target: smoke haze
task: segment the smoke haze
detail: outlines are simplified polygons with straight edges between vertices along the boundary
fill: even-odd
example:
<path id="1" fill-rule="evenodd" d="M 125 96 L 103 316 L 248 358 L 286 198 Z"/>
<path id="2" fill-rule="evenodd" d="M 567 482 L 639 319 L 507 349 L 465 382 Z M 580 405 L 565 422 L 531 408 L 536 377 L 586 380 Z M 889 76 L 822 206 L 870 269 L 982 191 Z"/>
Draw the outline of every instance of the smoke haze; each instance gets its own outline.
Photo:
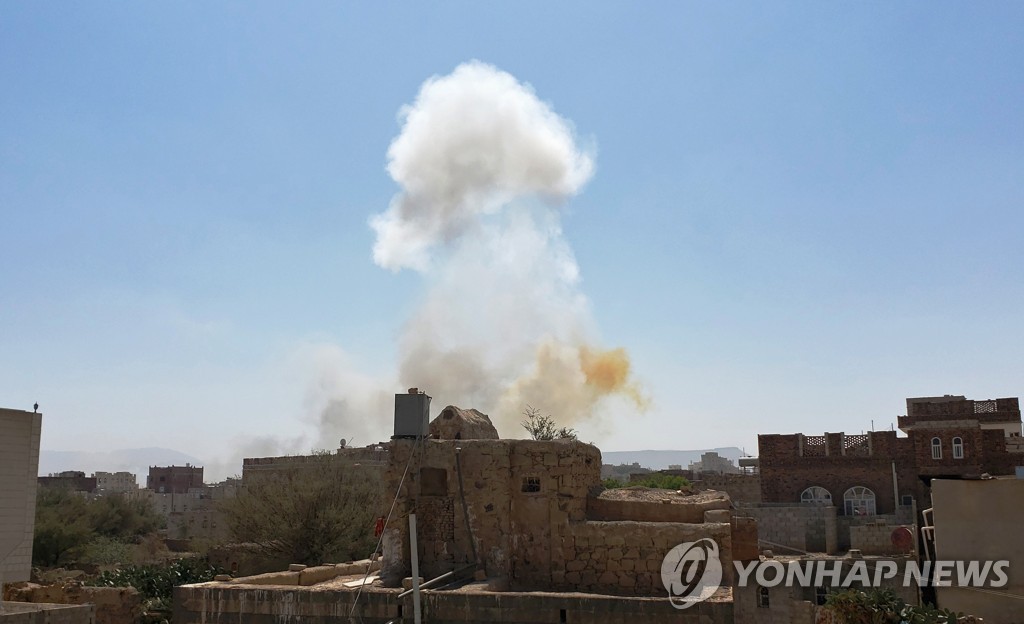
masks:
<path id="1" fill-rule="evenodd" d="M 376 236 L 372 258 L 384 270 L 416 270 L 425 282 L 426 292 L 400 334 L 397 380 L 372 379 L 356 374 L 341 354 L 320 354 L 319 376 L 310 393 L 311 406 L 319 408 L 322 444 L 344 431 L 367 429 L 368 413 L 384 419 L 371 425 L 387 438 L 394 392 L 417 386 L 433 396 L 436 409 L 448 404 L 477 408 L 491 415 L 502 436 L 519 436 L 523 410 L 528 403 L 552 415 L 560 426 L 573 425 L 598 413 L 604 399 L 618 395 L 643 411 L 648 402 L 632 377 L 627 351 L 595 347 L 597 331 L 581 286 L 580 269 L 561 229 L 560 206 L 581 191 L 594 172 L 594 153 L 580 147 L 569 122 L 558 115 L 525 84 L 493 66 L 474 61 L 458 66 L 451 74 L 427 79 L 413 103 L 400 110 L 401 131 L 388 148 L 388 172 L 401 189 L 385 211 L 369 219 Z"/>

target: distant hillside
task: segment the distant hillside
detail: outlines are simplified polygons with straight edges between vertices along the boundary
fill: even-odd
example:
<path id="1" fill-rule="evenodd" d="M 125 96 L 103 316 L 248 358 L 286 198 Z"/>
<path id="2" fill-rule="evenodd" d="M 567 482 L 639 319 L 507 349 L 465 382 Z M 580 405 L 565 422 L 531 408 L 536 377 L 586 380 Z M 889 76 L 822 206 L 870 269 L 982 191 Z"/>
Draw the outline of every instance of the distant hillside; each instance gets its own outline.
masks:
<path id="1" fill-rule="evenodd" d="M 641 467 L 649 468 L 654 470 L 665 469 L 670 465 L 675 464 L 681 465 L 685 470 L 691 462 L 699 461 L 702 454 L 711 451 L 731 460 L 735 463 L 739 458 L 744 456 L 742 450 L 736 447 L 720 447 L 720 448 L 697 450 L 651 450 L 629 451 L 614 451 L 602 452 L 602 463 L 613 465 L 639 463 Z"/>
<path id="2" fill-rule="evenodd" d="M 70 470 L 84 471 L 88 476 L 97 471 L 105 471 L 109 472 L 126 471 L 136 474 L 140 486 L 144 487 L 149 466 L 183 465 L 187 463 L 194 465 L 203 466 L 203 461 L 195 457 L 170 449 L 154 447 L 150 448 L 123 449 L 106 452 L 92 452 L 40 450 L 39 476 Z"/>

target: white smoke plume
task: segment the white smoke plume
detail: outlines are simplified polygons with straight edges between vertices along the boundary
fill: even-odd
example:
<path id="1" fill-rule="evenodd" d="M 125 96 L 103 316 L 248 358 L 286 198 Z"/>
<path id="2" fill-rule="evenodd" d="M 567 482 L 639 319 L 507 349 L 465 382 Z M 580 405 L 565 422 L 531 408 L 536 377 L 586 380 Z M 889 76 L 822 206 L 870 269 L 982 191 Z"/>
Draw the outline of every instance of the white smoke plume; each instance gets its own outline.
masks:
<path id="1" fill-rule="evenodd" d="M 577 148 L 570 126 L 535 95 L 531 88 L 518 82 L 512 75 L 477 61 L 460 65 L 451 75 L 427 79 L 413 104 L 402 109 L 403 130 L 388 149 L 389 174 L 403 189 L 386 212 L 373 218 L 371 222 L 378 235 L 373 257 L 380 266 L 394 270 L 407 267 L 426 271 L 433 246 L 454 243 L 484 215 L 500 212 L 513 198 L 538 197 L 558 202 L 576 194 L 593 173 L 593 156 Z"/>
<path id="2" fill-rule="evenodd" d="M 492 414 L 502 435 L 521 435 L 518 424 L 527 403 L 553 415 L 559 424 L 571 424 L 593 415 L 606 396 L 625 396 L 642 410 L 647 402 L 630 375 L 629 359 L 624 350 L 604 350 L 592 346 L 596 332 L 587 301 L 580 288 L 580 270 L 560 227 L 560 205 L 580 191 L 594 172 L 594 154 L 578 145 L 570 124 L 536 96 L 531 87 L 490 65 L 469 61 L 450 74 L 426 80 L 412 105 L 401 109 L 402 131 L 388 149 L 388 172 L 402 189 L 385 212 L 370 219 L 377 238 L 373 251 L 375 262 L 388 270 L 415 269 L 427 280 L 428 294 L 402 332 L 399 386 L 425 388 L 441 406 L 451 403 Z"/>

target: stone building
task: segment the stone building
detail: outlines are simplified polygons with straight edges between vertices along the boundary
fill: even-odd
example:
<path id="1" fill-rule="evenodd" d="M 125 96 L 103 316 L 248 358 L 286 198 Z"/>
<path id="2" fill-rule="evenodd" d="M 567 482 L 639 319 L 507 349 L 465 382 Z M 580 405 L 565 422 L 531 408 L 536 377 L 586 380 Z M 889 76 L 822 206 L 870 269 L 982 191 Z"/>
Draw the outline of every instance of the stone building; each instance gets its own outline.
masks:
<path id="1" fill-rule="evenodd" d="M 146 488 L 159 493 L 186 493 L 193 488 L 199 488 L 203 486 L 203 467 L 186 464 L 184 466 L 150 467 L 147 482 Z"/>
<path id="2" fill-rule="evenodd" d="M 119 493 L 132 492 L 138 489 L 138 485 L 136 475 L 126 471 L 114 472 L 108 472 L 101 471 L 93 473 L 93 477 L 96 481 L 96 489 L 101 493 Z"/>
<path id="3" fill-rule="evenodd" d="M 665 596 L 660 572 L 663 559 L 674 546 L 707 537 L 718 542 L 726 583 L 731 581 L 733 559 L 757 557 L 756 525 L 745 519 L 733 520 L 727 495 L 687 497 L 665 490 L 651 498 L 617 500 L 601 496 L 601 455 L 597 447 L 574 440 L 392 440 L 391 457 L 386 473 L 387 491 L 399 491 L 396 513 L 385 532 L 382 580 L 393 585 L 411 573 L 408 514 L 417 513 L 420 574 L 427 578 L 469 567 L 481 570 L 498 588 L 516 591 L 578 591 L 637 596 Z"/>
<path id="4" fill-rule="evenodd" d="M 931 480 L 937 478 L 961 478 L 988 474 L 1013 474 L 1015 466 L 1024 464 L 1024 449 L 1021 444 L 1021 415 L 1017 398 L 977 401 L 949 395 L 943 397 L 907 398 L 907 415 L 899 417 L 899 428 L 908 435 L 900 437 L 893 431 L 874 431 L 863 434 L 827 433 L 821 436 L 808 436 L 801 434 L 759 436 L 759 460 L 762 501 L 766 503 L 813 503 L 836 506 L 839 516 L 873 516 L 877 514 L 897 514 L 900 507 L 916 504 L 919 510 L 929 506 Z"/>
<path id="5" fill-rule="evenodd" d="M 0 583 L 25 581 L 29 580 L 32 555 L 40 439 L 42 414 L 12 409 L 0 409 Z"/>
<path id="6" fill-rule="evenodd" d="M 97 488 L 97 480 L 93 477 L 86 477 L 84 471 L 64 471 L 57 473 L 52 473 L 44 477 L 38 477 L 38 482 L 40 486 L 47 487 L 52 487 L 65 489 L 86 494 L 93 494 Z"/>
<path id="7" fill-rule="evenodd" d="M 176 591 L 174 621 L 179 624 L 294 619 L 310 622 L 412 622 L 414 597 L 400 588 L 411 574 L 414 542 L 421 577 L 432 580 L 453 571 L 454 589 L 436 585 L 421 594 L 423 622 L 512 622 L 598 624 L 663 623 L 687 621 L 726 624 L 733 622 L 733 562 L 758 558 L 756 525 L 751 519 L 733 518 L 728 494 L 718 492 L 693 495 L 645 488 L 602 490 L 600 453 L 595 446 L 572 440 L 502 440 L 486 431 L 487 415 L 451 407 L 441 412 L 450 416 L 431 428 L 426 420 L 429 398 L 415 390 L 396 398 L 396 435 L 387 443 L 381 520 L 387 517 L 378 580 L 362 585 L 371 563 L 328 565 L 183 587 Z M 664 557 L 679 544 L 713 539 L 722 565 L 723 587 L 708 599 L 682 612 L 668 601 L 661 574 Z M 336 579 L 341 568 L 352 567 L 357 574 Z M 411 514 L 416 516 L 415 542 L 409 527 Z"/>
<path id="8" fill-rule="evenodd" d="M 380 468 L 382 471 L 388 461 L 388 443 L 381 442 L 363 447 L 341 447 L 334 453 L 251 458 L 243 458 L 242 483 L 247 484 L 264 476 L 276 475 L 291 471 L 309 468 L 316 469 L 321 466 L 323 461 L 337 462 L 343 465 L 356 465 Z"/>
<path id="9" fill-rule="evenodd" d="M 690 463 L 688 468 L 696 477 L 702 473 L 723 474 L 731 474 L 740 472 L 737 467 L 730 459 L 720 456 L 716 451 L 710 451 L 702 454 L 699 461 Z"/>
<path id="10" fill-rule="evenodd" d="M 237 479 L 229 479 L 220 483 L 191 488 L 185 493 L 163 493 L 146 490 L 139 491 L 139 496 L 149 502 L 155 512 L 166 520 L 167 536 L 173 539 L 224 539 L 228 538 L 227 527 L 216 501 L 236 496 L 240 484 Z"/>

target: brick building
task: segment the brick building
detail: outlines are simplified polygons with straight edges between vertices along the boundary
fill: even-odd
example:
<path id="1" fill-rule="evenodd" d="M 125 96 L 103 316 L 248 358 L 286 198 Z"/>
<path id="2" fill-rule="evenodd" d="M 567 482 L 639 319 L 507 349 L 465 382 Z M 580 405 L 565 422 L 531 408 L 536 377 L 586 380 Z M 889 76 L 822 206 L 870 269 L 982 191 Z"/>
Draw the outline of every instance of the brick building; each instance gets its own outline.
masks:
<path id="1" fill-rule="evenodd" d="M 183 466 L 150 467 L 147 479 L 147 488 L 158 493 L 188 493 L 191 488 L 203 488 L 203 467 L 187 464 Z"/>
<path id="2" fill-rule="evenodd" d="M 919 509 L 930 506 L 930 483 L 933 478 L 970 478 L 986 473 L 994 475 L 1013 474 L 1015 466 L 1024 465 L 1024 447 L 1021 443 L 1021 415 L 1017 398 L 976 401 L 960 396 L 947 395 L 942 397 L 907 398 L 907 415 L 898 417 L 898 425 L 907 437 L 899 437 L 895 431 L 875 431 L 863 434 L 826 433 L 820 437 L 797 434 L 759 436 L 759 458 L 762 500 L 767 503 L 816 503 L 836 506 L 839 515 L 854 516 L 896 513 L 900 507 L 916 503 Z"/>

